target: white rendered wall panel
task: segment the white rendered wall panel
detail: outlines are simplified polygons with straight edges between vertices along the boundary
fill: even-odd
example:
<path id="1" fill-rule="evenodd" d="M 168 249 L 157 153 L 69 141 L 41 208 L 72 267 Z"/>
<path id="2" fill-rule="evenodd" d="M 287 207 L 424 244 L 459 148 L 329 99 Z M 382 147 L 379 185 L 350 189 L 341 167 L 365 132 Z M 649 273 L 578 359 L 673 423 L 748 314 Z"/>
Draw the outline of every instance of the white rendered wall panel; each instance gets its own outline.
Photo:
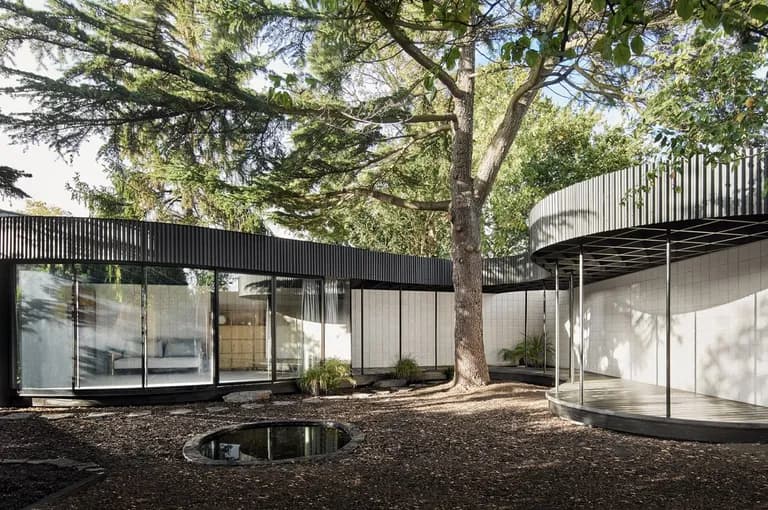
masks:
<path id="1" fill-rule="evenodd" d="M 364 292 L 363 305 L 364 309 L 363 334 L 363 357 L 366 368 L 382 368 L 393 367 L 399 358 L 399 298 L 398 291 L 382 290 L 366 290 Z"/>
<path id="2" fill-rule="evenodd" d="M 455 311 L 454 294 L 451 292 L 437 292 L 438 315 L 437 330 L 438 335 L 437 354 L 437 364 L 440 366 L 453 365 L 455 356 L 454 337 Z"/>
<path id="3" fill-rule="evenodd" d="M 435 293 L 422 291 L 402 291 L 402 357 L 413 357 L 421 367 L 435 367 Z"/>
<path id="4" fill-rule="evenodd" d="M 361 366 L 361 309 L 361 291 L 358 289 L 352 289 L 351 292 L 351 347 L 352 367 L 358 370 Z"/>

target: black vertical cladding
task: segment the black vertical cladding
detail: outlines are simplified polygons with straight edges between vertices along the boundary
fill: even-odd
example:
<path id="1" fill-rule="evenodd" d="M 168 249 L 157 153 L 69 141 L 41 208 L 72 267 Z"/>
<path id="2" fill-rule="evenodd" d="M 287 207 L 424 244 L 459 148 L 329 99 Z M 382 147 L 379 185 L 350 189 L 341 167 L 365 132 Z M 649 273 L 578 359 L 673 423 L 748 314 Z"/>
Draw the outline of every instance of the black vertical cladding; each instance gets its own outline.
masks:
<path id="1" fill-rule="evenodd" d="M 354 279 L 378 281 L 394 284 L 447 287 L 451 285 L 451 262 L 446 259 L 415 257 L 378 253 L 347 247 L 182 225 L 88 218 L 30 217 L 0 217 L 0 260 L 73 260 L 214 268 L 229 270 L 286 274 L 315 277 L 326 276 L 341 279 Z"/>
<path id="2" fill-rule="evenodd" d="M 11 389 L 13 385 L 12 356 L 13 333 L 15 312 L 14 308 L 15 274 L 13 265 L 9 263 L 0 263 L 0 407 L 9 406 L 11 398 Z"/>

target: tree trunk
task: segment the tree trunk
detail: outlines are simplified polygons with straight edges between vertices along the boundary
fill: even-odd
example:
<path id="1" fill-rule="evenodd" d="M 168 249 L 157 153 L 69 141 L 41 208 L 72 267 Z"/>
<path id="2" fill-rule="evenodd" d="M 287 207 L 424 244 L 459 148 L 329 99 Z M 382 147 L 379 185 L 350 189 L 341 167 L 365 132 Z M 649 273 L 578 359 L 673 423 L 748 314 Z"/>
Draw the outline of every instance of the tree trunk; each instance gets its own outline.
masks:
<path id="1" fill-rule="evenodd" d="M 482 261 L 480 247 L 481 219 L 481 206 L 474 197 L 474 185 L 472 177 L 474 86 L 474 48 L 471 43 L 461 47 L 457 86 L 466 93 L 455 101 L 456 121 L 452 152 L 451 183 L 451 205 L 453 280 L 455 295 L 455 384 L 462 387 L 486 385 L 490 379 L 484 351 L 482 328 Z"/>

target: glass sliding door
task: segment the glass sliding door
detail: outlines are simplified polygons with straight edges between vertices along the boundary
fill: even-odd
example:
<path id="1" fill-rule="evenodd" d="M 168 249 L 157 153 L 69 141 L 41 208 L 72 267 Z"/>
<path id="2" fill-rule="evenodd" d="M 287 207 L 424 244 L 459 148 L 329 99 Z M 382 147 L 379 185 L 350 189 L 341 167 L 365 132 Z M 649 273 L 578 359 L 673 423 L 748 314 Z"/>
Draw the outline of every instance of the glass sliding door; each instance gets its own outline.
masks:
<path id="1" fill-rule="evenodd" d="M 91 264 L 77 266 L 77 315 L 76 388 L 140 387 L 142 383 L 142 300 L 143 270 L 140 266 Z"/>
<path id="2" fill-rule="evenodd" d="M 19 389 L 71 389 L 73 384 L 74 364 L 74 308 L 72 267 L 68 265 L 39 264 L 37 265 L 18 265 L 17 270 L 16 302 L 17 352 L 16 378 Z"/>
<path id="3" fill-rule="evenodd" d="M 218 331 L 219 381 L 223 383 L 243 381 L 256 381 L 271 380 L 271 329 L 272 277 L 263 275 L 228 273 L 218 273 Z"/>
<path id="4" fill-rule="evenodd" d="M 147 329 L 146 354 L 147 386 L 170 386 L 208 384 L 213 383 L 212 356 L 212 324 L 214 277 L 213 271 L 171 267 L 146 267 L 147 289 L 146 325 Z"/>
<path id="5" fill-rule="evenodd" d="M 325 280 L 325 350 L 324 359 L 334 358 L 351 362 L 351 350 L 350 285 L 348 280 Z"/>
<path id="6" fill-rule="evenodd" d="M 278 277 L 276 281 L 275 312 L 276 344 L 276 378 L 297 378 L 303 373 L 304 369 L 313 365 L 321 359 L 322 320 L 321 315 L 322 280 Z"/>

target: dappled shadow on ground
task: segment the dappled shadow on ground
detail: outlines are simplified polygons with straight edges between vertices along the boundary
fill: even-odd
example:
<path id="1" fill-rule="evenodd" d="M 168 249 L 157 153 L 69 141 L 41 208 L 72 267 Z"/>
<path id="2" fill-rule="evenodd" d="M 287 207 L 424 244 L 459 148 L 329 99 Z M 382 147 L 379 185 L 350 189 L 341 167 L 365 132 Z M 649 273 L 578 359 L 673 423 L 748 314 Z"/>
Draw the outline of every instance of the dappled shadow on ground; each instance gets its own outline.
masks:
<path id="1" fill-rule="evenodd" d="M 750 445 L 736 447 L 656 440 L 578 426 L 548 415 L 543 388 L 508 382 L 467 392 L 428 390 L 360 400 L 328 400 L 317 404 L 297 401 L 289 406 L 268 405 L 251 410 L 228 404 L 226 411 L 210 412 L 208 404 L 190 404 L 191 414 L 170 416 L 168 407 L 146 408 L 152 415 L 128 419 L 129 408 L 118 410 L 118 414 L 98 420 L 79 417 L 56 422 L 56 429 L 19 431 L 13 442 L 39 442 L 37 434 L 46 432 L 50 446 L 69 453 L 74 448 L 98 457 L 107 469 L 107 478 L 64 501 L 64 508 L 101 508 L 107 500 L 113 508 L 358 508 L 546 508 L 553 507 L 702 508 L 768 505 L 768 476 L 764 468 L 768 446 Z M 366 435 L 364 443 L 352 453 L 326 462 L 250 467 L 211 467 L 187 463 L 180 454 L 184 442 L 191 436 L 225 424 L 266 419 L 299 417 L 337 420 L 356 424 Z"/>

